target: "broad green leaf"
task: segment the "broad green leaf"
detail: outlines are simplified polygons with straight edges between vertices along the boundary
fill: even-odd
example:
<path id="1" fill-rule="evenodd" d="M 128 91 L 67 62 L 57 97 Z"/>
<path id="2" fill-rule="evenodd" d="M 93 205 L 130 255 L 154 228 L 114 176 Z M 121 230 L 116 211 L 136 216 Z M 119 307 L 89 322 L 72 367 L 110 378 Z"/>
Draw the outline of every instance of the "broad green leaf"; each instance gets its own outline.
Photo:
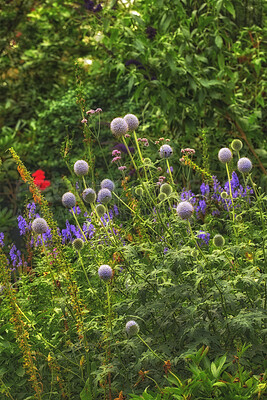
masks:
<path id="1" fill-rule="evenodd" d="M 92 397 L 90 387 L 90 383 L 89 378 L 88 378 L 82 391 L 80 394 L 80 399 L 83 400 L 93 400 Z"/>
<path id="2" fill-rule="evenodd" d="M 224 4 L 225 6 L 225 7 L 230 14 L 235 18 L 235 9 L 233 5 L 230 0 L 225 0 Z"/>
<path id="3" fill-rule="evenodd" d="M 216 45 L 218 48 L 222 48 L 223 42 L 223 41 L 220 35 L 216 35 L 215 40 Z"/>

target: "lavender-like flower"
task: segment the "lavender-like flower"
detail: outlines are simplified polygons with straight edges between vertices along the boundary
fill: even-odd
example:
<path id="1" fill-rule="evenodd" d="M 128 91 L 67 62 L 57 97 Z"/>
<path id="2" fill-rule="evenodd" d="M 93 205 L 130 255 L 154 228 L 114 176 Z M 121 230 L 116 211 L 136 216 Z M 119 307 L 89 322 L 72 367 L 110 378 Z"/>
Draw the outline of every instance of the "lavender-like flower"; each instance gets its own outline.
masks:
<path id="1" fill-rule="evenodd" d="M 83 160 L 79 160 L 75 162 L 74 167 L 74 171 L 77 176 L 83 176 L 87 174 L 89 169 L 89 166 L 87 162 Z"/>
<path id="2" fill-rule="evenodd" d="M 187 201 L 185 201 L 180 203 L 179 203 L 177 207 L 177 212 L 180 218 L 185 219 L 183 220 L 187 220 L 190 218 L 194 211 L 194 209 L 191 203 Z"/>
<path id="3" fill-rule="evenodd" d="M 127 333 L 130 337 L 133 336 L 137 335 L 139 331 L 139 325 L 133 320 L 131 320 L 126 323 L 126 327 L 125 328 Z"/>
<path id="4" fill-rule="evenodd" d="M 128 126 L 126 122 L 123 118 L 117 118 L 113 119 L 110 125 L 110 128 L 114 136 L 118 138 L 125 134 L 127 132 L 128 128 Z"/>
<path id="5" fill-rule="evenodd" d="M 111 200 L 112 196 L 111 191 L 106 188 L 102 189 L 98 192 L 98 199 L 100 203 L 106 204 Z"/>
<path id="6" fill-rule="evenodd" d="M 237 164 L 237 169 L 238 167 L 239 172 L 244 173 L 242 174 L 249 173 L 251 171 L 252 167 L 252 163 L 249 158 L 243 157 L 244 158 L 240 158 Z"/>
<path id="7" fill-rule="evenodd" d="M 218 154 L 218 157 L 221 162 L 225 164 L 231 161 L 232 157 L 232 153 L 230 149 L 228 148 L 224 148 L 220 149 L 220 150 Z"/>
<path id="8" fill-rule="evenodd" d="M 128 131 L 134 131 L 138 128 L 139 124 L 139 120 L 138 119 L 135 115 L 131 114 L 126 114 L 128 115 L 125 115 L 123 119 L 124 119 L 128 126 Z"/>
<path id="9" fill-rule="evenodd" d="M 170 145 L 165 144 L 160 147 L 159 153 L 161 158 L 170 158 L 173 154 L 173 150 Z"/>
<path id="10" fill-rule="evenodd" d="M 101 183 L 101 189 L 105 189 L 105 188 L 109 190 L 110 192 L 114 191 L 115 187 L 115 185 L 113 181 L 109 179 L 104 179 Z"/>
<path id="11" fill-rule="evenodd" d="M 109 281 L 112 277 L 113 276 L 113 272 L 112 268 L 108 265 L 101 265 L 98 270 L 98 274 L 100 278 L 101 279 L 105 281 Z"/>
<path id="12" fill-rule="evenodd" d="M 74 195 L 70 192 L 66 192 L 62 197 L 62 203 L 65 207 L 69 208 L 69 209 L 74 207 L 76 203 L 76 199 Z"/>
<path id="13" fill-rule="evenodd" d="M 38 234 L 42 234 L 46 232 L 49 228 L 47 222 L 42 218 L 36 218 L 32 223 L 32 230 Z"/>
<path id="14" fill-rule="evenodd" d="M 2 232 L 0 232 L 0 246 L 3 247 L 4 245 L 4 233 Z"/>
<path id="15" fill-rule="evenodd" d="M 90 204 L 95 202 L 96 198 L 96 194 L 94 190 L 92 188 L 88 188 L 84 190 L 82 194 L 83 199 L 86 203 L 90 203 Z"/>

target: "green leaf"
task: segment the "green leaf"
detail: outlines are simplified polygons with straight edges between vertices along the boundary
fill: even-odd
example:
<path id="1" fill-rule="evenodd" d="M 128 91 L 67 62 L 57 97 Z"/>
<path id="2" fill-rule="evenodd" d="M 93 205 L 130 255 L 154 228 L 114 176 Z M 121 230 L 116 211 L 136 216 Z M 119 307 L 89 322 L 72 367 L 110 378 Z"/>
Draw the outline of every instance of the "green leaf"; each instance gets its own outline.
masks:
<path id="1" fill-rule="evenodd" d="M 215 39 L 215 43 L 218 48 L 222 48 L 223 42 L 222 37 L 220 35 L 216 35 Z"/>
<path id="2" fill-rule="evenodd" d="M 231 0 L 225 0 L 225 3 L 224 4 L 227 11 L 235 18 L 235 9 L 233 5 L 230 1 Z"/>
<path id="3" fill-rule="evenodd" d="M 221 53 L 219 53 L 217 59 L 218 57 L 218 63 L 220 70 L 223 70 L 225 67 L 225 62 L 224 55 Z"/>
<path id="4" fill-rule="evenodd" d="M 82 391 L 80 394 L 80 396 L 81 400 L 92 400 L 92 397 L 90 389 L 90 383 L 89 378 L 88 378 Z"/>

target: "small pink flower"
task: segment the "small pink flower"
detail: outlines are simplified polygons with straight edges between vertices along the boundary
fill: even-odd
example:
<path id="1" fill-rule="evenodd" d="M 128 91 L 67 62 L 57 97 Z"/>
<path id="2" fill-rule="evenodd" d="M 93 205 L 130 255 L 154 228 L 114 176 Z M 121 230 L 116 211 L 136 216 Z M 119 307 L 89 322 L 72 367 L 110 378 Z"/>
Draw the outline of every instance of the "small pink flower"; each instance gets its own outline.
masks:
<path id="1" fill-rule="evenodd" d="M 163 138 L 159 138 L 159 141 L 163 141 L 166 140 L 162 137 Z"/>
<path id="2" fill-rule="evenodd" d="M 155 144 L 159 144 L 159 141 L 155 141 Z"/>
<path id="3" fill-rule="evenodd" d="M 125 134 L 124 136 L 125 138 L 129 138 L 130 136 L 130 134 Z"/>
<path id="4" fill-rule="evenodd" d="M 95 110 L 91 109 L 85 113 L 88 115 L 89 114 L 94 114 L 95 112 Z"/>
<path id="5" fill-rule="evenodd" d="M 118 167 L 118 170 L 122 171 L 126 170 L 126 166 L 122 166 Z"/>
<path id="6" fill-rule="evenodd" d="M 115 161 L 115 163 L 121 159 L 121 157 L 119 156 L 117 156 L 113 158 L 111 162 L 114 163 Z"/>
<path id="7" fill-rule="evenodd" d="M 118 156 L 122 155 L 120 154 L 122 153 L 118 150 L 116 149 L 112 151 L 112 155 L 113 157 Z"/>
<path id="8" fill-rule="evenodd" d="M 162 168 L 161 167 L 157 167 L 157 171 L 160 172 L 162 171 Z"/>
<path id="9" fill-rule="evenodd" d="M 81 120 L 81 123 L 87 123 L 87 118 L 86 120 L 85 118 Z"/>
<path id="10" fill-rule="evenodd" d="M 95 113 L 103 112 L 102 111 L 102 109 L 101 108 L 97 108 L 95 111 Z"/>

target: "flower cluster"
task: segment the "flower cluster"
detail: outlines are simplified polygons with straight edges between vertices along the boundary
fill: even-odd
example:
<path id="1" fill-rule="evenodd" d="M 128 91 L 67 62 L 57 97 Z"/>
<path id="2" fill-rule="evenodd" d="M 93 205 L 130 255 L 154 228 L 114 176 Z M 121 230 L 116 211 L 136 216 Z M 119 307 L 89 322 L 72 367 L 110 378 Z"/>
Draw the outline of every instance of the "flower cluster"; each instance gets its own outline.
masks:
<path id="1" fill-rule="evenodd" d="M 86 115 L 98 113 L 102 112 L 102 109 L 100 108 L 98 108 L 94 110 L 92 109 L 91 109 L 87 111 L 86 110 Z"/>
<path id="2" fill-rule="evenodd" d="M 34 177 L 34 184 L 40 188 L 40 190 L 44 190 L 51 185 L 51 182 L 49 180 L 45 180 L 45 172 L 42 170 L 40 169 L 38 170 L 31 175 Z"/>

